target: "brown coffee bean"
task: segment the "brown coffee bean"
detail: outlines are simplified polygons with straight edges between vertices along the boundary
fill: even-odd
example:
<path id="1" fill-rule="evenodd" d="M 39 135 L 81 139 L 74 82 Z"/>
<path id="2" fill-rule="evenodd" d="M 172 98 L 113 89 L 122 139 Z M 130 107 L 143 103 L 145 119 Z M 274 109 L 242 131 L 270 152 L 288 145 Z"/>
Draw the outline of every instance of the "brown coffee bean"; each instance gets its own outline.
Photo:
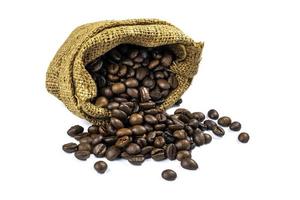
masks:
<path id="1" fill-rule="evenodd" d="M 231 119 L 229 117 L 225 116 L 221 117 L 218 119 L 218 124 L 224 127 L 229 127 L 231 123 Z"/>
<path id="2" fill-rule="evenodd" d="M 199 124 L 199 121 L 195 119 L 190 119 L 188 125 L 195 129 L 198 128 Z"/>
<path id="3" fill-rule="evenodd" d="M 133 143 L 129 144 L 130 145 L 126 148 L 126 152 L 131 155 L 137 154 L 141 152 L 141 149 L 139 145 L 135 143 Z"/>
<path id="4" fill-rule="evenodd" d="M 134 64 L 134 62 L 133 61 L 129 59 L 126 59 L 122 61 L 122 64 L 132 67 Z"/>
<path id="5" fill-rule="evenodd" d="M 95 102 L 95 105 L 98 106 L 103 107 L 107 107 L 108 103 L 108 99 L 106 97 L 100 96 L 102 97 L 98 97 Z"/>
<path id="6" fill-rule="evenodd" d="M 80 143 L 78 146 L 78 151 L 87 151 L 91 152 L 92 148 L 91 144 L 87 143 Z"/>
<path id="7" fill-rule="evenodd" d="M 93 125 L 88 128 L 88 133 L 93 134 L 99 134 L 99 126 Z"/>
<path id="8" fill-rule="evenodd" d="M 205 126 L 206 124 L 206 127 L 210 130 L 214 129 L 212 128 L 218 125 L 213 121 L 211 120 L 205 120 L 204 123 Z"/>
<path id="9" fill-rule="evenodd" d="M 129 162 L 134 165 L 140 165 L 144 162 L 145 158 L 143 155 L 132 155 L 134 156 L 130 156 L 128 159 Z"/>
<path id="10" fill-rule="evenodd" d="M 106 152 L 106 155 L 105 155 L 107 159 L 111 161 L 117 159 L 117 157 L 121 154 L 121 150 L 118 148 L 114 146 L 112 146 L 108 148 Z"/>
<path id="11" fill-rule="evenodd" d="M 146 133 L 147 131 L 145 127 L 141 125 L 133 125 L 135 126 L 131 127 L 131 130 L 134 135 L 142 135 Z"/>
<path id="12" fill-rule="evenodd" d="M 64 144 L 62 148 L 63 150 L 64 151 L 68 153 L 73 153 L 77 151 L 78 149 L 78 145 L 75 143 L 66 143 L 68 144 Z"/>
<path id="13" fill-rule="evenodd" d="M 195 135 L 194 133 L 193 140 L 196 146 L 200 146 L 204 144 L 205 144 L 205 135 L 202 133 L 196 133 Z"/>
<path id="14" fill-rule="evenodd" d="M 123 111 L 119 109 L 113 109 L 111 113 L 112 117 L 119 118 L 117 119 L 123 120 L 127 119 L 127 114 Z"/>
<path id="15" fill-rule="evenodd" d="M 155 85 L 155 81 L 152 79 L 148 77 L 145 77 L 142 82 L 142 85 L 148 88 L 152 89 Z"/>
<path id="16" fill-rule="evenodd" d="M 107 171 L 107 166 L 106 162 L 102 161 L 99 161 L 95 163 L 94 166 L 95 170 L 99 173 L 101 174 L 105 173 L 106 169 Z"/>
<path id="17" fill-rule="evenodd" d="M 123 84 L 125 83 L 114 83 L 112 86 L 112 92 L 116 94 L 119 94 L 125 92 L 126 88 L 127 87 Z"/>
<path id="18" fill-rule="evenodd" d="M 158 123 L 158 120 L 152 115 L 151 115 L 148 114 L 144 116 L 145 122 L 149 123 L 149 124 L 153 125 Z"/>
<path id="19" fill-rule="evenodd" d="M 157 82 L 158 85 L 161 89 L 166 90 L 170 89 L 170 85 L 167 80 L 163 79 L 158 79 Z"/>
<path id="20" fill-rule="evenodd" d="M 173 144 L 169 144 L 168 146 L 167 144 L 166 153 L 167 158 L 171 160 L 175 160 L 176 159 L 177 151 L 176 146 Z"/>
<path id="21" fill-rule="evenodd" d="M 185 150 L 180 150 L 182 151 L 178 151 L 176 157 L 177 160 L 182 161 L 182 160 L 187 158 L 191 158 L 191 153 L 189 151 Z"/>
<path id="22" fill-rule="evenodd" d="M 121 154 L 121 158 L 128 159 L 129 159 L 131 155 L 130 155 L 125 151 L 124 150 Z"/>
<path id="23" fill-rule="evenodd" d="M 117 118 L 112 117 L 110 121 L 110 122 L 116 129 L 120 129 L 124 127 L 124 125 L 122 121 Z"/>
<path id="24" fill-rule="evenodd" d="M 141 102 L 149 102 L 147 101 L 151 100 L 150 93 L 149 95 L 149 91 L 145 86 L 144 88 L 143 86 L 139 88 L 139 92 L 141 97 L 140 100 L 141 98 Z"/>
<path id="25" fill-rule="evenodd" d="M 123 148 L 127 146 L 128 146 L 131 141 L 131 138 L 128 136 L 124 136 L 119 138 L 118 138 L 115 144 L 115 146 L 119 148 Z"/>
<path id="26" fill-rule="evenodd" d="M 164 137 L 161 136 L 157 136 L 154 141 L 153 146 L 157 148 L 163 147 L 165 145 L 165 141 Z"/>
<path id="27" fill-rule="evenodd" d="M 185 139 L 187 137 L 187 133 L 183 130 L 177 130 L 173 132 L 173 136 L 177 139 Z"/>
<path id="28" fill-rule="evenodd" d="M 131 129 L 127 128 L 122 128 L 118 130 L 117 130 L 116 134 L 118 137 L 127 136 L 131 136 L 132 134 L 132 133 Z"/>
<path id="29" fill-rule="evenodd" d="M 205 119 L 205 115 L 201 112 L 194 112 L 193 114 L 192 112 L 193 118 L 194 118 L 200 122 L 201 122 Z"/>
<path id="30" fill-rule="evenodd" d="M 76 158 L 83 161 L 87 160 L 90 156 L 90 152 L 88 151 L 76 151 L 74 155 L 75 155 Z"/>
<path id="31" fill-rule="evenodd" d="M 137 89 L 133 88 L 127 88 L 127 90 L 126 91 L 129 96 L 133 98 L 138 98 L 139 96 L 139 91 Z"/>
<path id="32" fill-rule="evenodd" d="M 107 107 L 109 110 L 117 109 L 118 108 L 120 104 L 117 102 L 110 102 Z"/>
<path id="33" fill-rule="evenodd" d="M 144 120 L 142 115 L 138 114 L 139 113 L 136 113 L 132 114 L 129 118 L 129 123 L 132 125 L 137 125 L 142 124 Z"/>
<path id="34" fill-rule="evenodd" d="M 229 127 L 232 131 L 240 131 L 241 129 L 241 124 L 239 122 L 235 121 L 231 123 Z"/>
<path id="35" fill-rule="evenodd" d="M 74 125 L 76 126 L 72 126 L 67 132 L 68 135 L 72 137 L 73 137 L 82 133 L 83 133 L 84 130 L 82 126 L 78 125 Z"/>
<path id="36" fill-rule="evenodd" d="M 224 129 L 219 126 L 215 126 L 212 128 L 212 132 L 217 136 L 221 137 L 225 135 L 225 133 Z"/>
<path id="37" fill-rule="evenodd" d="M 181 162 L 181 166 L 186 169 L 190 170 L 194 170 L 198 169 L 198 164 L 193 159 L 187 158 L 185 160 L 184 158 Z"/>
<path id="38" fill-rule="evenodd" d="M 129 78 L 125 81 L 125 85 L 130 88 L 133 88 L 138 87 L 139 83 L 138 82 L 135 78 Z"/>
<path id="39" fill-rule="evenodd" d="M 93 149 L 93 153 L 96 157 L 100 158 L 98 157 L 104 157 L 107 149 L 106 145 L 102 143 L 99 143 L 101 144 L 97 144 L 96 147 L 95 145 Z"/>
<path id="40" fill-rule="evenodd" d="M 218 113 L 215 109 L 211 109 L 210 111 L 209 109 L 207 116 L 208 114 L 208 117 L 215 120 L 219 118 L 219 114 Z"/>
<path id="41" fill-rule="evenodd" d="M 151 151 L 155 148 L 152 146 L 146 146 L 141 149 L 141 154 L 144 155 L 151 153 Z"/>
<path id="42" fill-rule="evenodd" d="M 143 67 L 139 67 L 136 71 L 136 79 L 140 81 L 141 81 L 149 74 L 149 70 L 147 68 Z"/>
<path id="43" fill-rule="evenodd" d="M 161 65 L 165 67 L 169 67 L 172 63 L 173 59 L 171 54 L 164 54 L 162 58 L 161 59 Z"/>
<path id="44" fill-rule="evenodd" d="M 189 141 L 185 139 L 181 139 L 183 140 L 180 140 L 175 143 L 175 145 L 178 151 L 179 150 L 189 150 L 191 146 Z"/>
<path id="45" fill-rule="evenodd" d="M 151 156 L 153 160 L 158 161 L 160 161 L 166 159 L 165 153 L 164 149 L 158 148 L 154 148 L 151 152 Z"/>
<path id="46" fill-rule="evenodd" d="M 212 140 L 212 139 L 211 135 L 204 133 L 205 139 L 205 144 L 209 144 Z"/>
<path id="47" fill-rule="evenodd" d="M 244 132 L 243 132 L 239 134 L 238 139 L 241 143 L 247 143 L 249 141 L 250 137 L 248 133 Z"/>
<path id="48" fill-rule="evenodd" d="M 176 172 L 170 169 L 167 169 L 163 171 L 161 175 L 163 179 L 167 180 L 168 181 L 174 181 L 177 177 L 177 176 Z"/>
<path id="49" fill-rule="evenodd" d="M 119 69 L 119 65 L 117 64 L 112 64 L 107 67 L 109 73 L 114 75 L 118 73 Z"/>
<path id="50" fill-rule="evenodd" d="M 168 82 L 171 88 L 174 89 L 178 87 L 178 81 L 175 75 L 171 75 L 168 79 Z"/>
<path id="51" fill-rule="evenodd" d="M 101 94 L 106 97 L 109 98 L 111 98 L 113 95 L 113 93 L 110 87 L 105 87 L 101 89 Z"/>
<path id="52" fill-rule="evenodd" d="M 154 59 L 156 60 L 152 60 L 149 64 L 148 67 L 149 69 L 153 69 L 159 65 L 160 61 L 158 59 Z"/>
<path id="53" fill-rule="evenodd" d="M 89 136 L 84 137 L 80 138 L 79 142 L 82 143 L 87 143 L 91 144 L 92 142 L 92 138 Z"/>

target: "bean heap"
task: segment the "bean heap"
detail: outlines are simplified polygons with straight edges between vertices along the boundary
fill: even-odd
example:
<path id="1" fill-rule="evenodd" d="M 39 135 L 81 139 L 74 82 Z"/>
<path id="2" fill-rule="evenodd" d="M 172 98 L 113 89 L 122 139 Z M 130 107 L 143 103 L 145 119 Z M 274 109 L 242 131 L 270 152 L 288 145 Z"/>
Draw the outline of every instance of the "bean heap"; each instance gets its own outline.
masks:
<path id="1" fill-rule="evenodd" d="M 197 162 L 192 159 L 191 151 L 197 146 L 208 144 L 212 141 L 212 136 L 206 132 L 210 131 L 215 135 L 220 137 L 224 136 L 225 130 L 221 127 L 228 127 L 234 131 L 241 131 L 241 124 L 236 121 L 232 122 L 230 118 L 226 116 L 220 117 L 217 111 L 213 109 L 207 112 L 207 117 L 201 112 L 191 112 L 187 109 L 181 108 L 176 109 L 172 115 L 158 108 L 158 107 L 172 91 L 177 88 L 178 84 L 176 75 L 169 69 L 176 56 L 166 47 L 148 48 L 131 45 L 120 45 L 86 66 L 87 69 L 96 83 L 98 93 L 96 98 L 91 101 L 96 105 L 105 108 L 111 112 L 111 116 L 106 126 L 99 126 L 93 125 L 85 132 L 83 127 L 78 125 L 73 126 L 67 131 L 68 135 L 79 141 L 79 145 L 73 142 L 63 145 L 63 150 L 68 153 L 74 153 L 75 157 L 80 160 L 87 160 L 91 154 L 98 158 L 104 157 L 108 160 L 112 161 L 121 158 L 128 160 L 128 162 L 134 165 L 141 165 L 147 159 L 151 158 L 156 161 L 159 161 L 167 159 L 180 161 L 182 167 L 189 170 L 196 170 L 198 166 Z M 172 181 L 176 179 L 177 175 L 173 170 L 167 169 L 162 172 L 162 178 Z M 104 173 L 107 168 L 107 164 L 103 161 L 97 161 L 94 166 L 95 170 L 100 173 Z M 237 137 L 243 144 L 249 141 L 249 135 L 244 132 Z M 177 106 L 183 101 L 179 100 L 176 104 Z"/>

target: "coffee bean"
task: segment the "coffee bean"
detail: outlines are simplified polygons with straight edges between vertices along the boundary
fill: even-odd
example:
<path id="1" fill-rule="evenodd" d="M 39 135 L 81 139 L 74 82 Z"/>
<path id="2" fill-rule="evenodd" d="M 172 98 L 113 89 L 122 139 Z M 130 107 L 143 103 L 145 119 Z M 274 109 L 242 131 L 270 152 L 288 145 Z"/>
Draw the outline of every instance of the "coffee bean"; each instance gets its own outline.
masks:
<path id="1" fill-rule="evenodd" d="M 205 135 L 202 133 L 196 133 L 198 134 L 194 134 L 193 140 L 196 146 L 200 146 L 204 144 L 205 144 Z"/>
<path id="2" fill-rule="evenodd" d="M 199 122 L 199 121 L 195 119 L 191 119 L 191 121 L 190 119 L 188 125 L 195 129 L 196 128 L 198 128 Z"/>
<path id="3" fill-rule="evenodd" d="M 112 92 L 116 94 L 119 94 L 125 92 L 126 88 L 127 87 L 123 84 L 125 83 L 114 83 L 112 86 Z"/>
<path id="4" fill-rule="evenodd" d="M 145 77 L 143 81 L 142 80 L 142 85 L 148 88 L 152 89 L 155 85 L 155 81 L 152 79 L 148 77 Z"/>
<path id="5" fill-rule="evenodd" d="M 106 169 L 107 171 L 107 166 L 106 162 L 102 161 L 99 161 L 95 163 L 94 166 L 95 170 L 99 173 L 101 174 L 105 173 Z"/>
<path id="6" fill-rule="evenodd" d="M 142 115 L 138 114 L 139 113 L 136 113 L 132 114 L 129 118 L 129 123 L 132 125 L 137 125 L 142 124 L 144 120 Z"/>
<path id="7" fill-rule="evenodd" d="M 189 151 L 185 150 L 180 150 L 182 151 L 178 151 L 176 157 L 177 160 L 182 161 L 184 159 L 191 158 L 191 153 Z"/>
<path id="8" fill-rule="evenodd" d="M 122 61 L 122 64 L 132 67 L 134 64 L 134 62 L 133 61 L 129 59 L 126 59 Z"/>
<path id="9" fill-rule="evenodd" d="M 135 143 L 133 143 L 129 144 L 130 145 L 126 148 L 126 152 L 131 155 L 137 154 L 141 152 L 141 150 L 140 146 Z"/>
<path id="10" fill-rule="evenodd" d="M 151 102 L 142 102 L 144 103 L 140 103 L 139 105 L 141 109 L 148 109 L 155 108 L 156 104 L 157 103 Z"/>
<path id="11" fill-rule="evenodd" d="M 177 177 L 177 176 L 176 172 L 170 169 L 167 169 L 163 171 L 161 175 L 163 179 L 167 180 L 168 181 L 172 181 L 176 179 Z"/>
<path id="12" fill-rule="evenodd" d="M 118 130 L 117 130 L 116 134 L 118 137 L 127 136 L 131 136 L 132 134 L 132 133 L 131 129 L 127 128 L 122 128 Z"/>
<path id="13" fill-rule="evenodd" d="M 136 79 L 140 81 L 144 79 L 149 73 L 149 70 L 148 69 L 144 67 L 141 67 L 137 69 L 136 72 Z"/>
<path id="14" fill-rule="evenodd" d="M 129 55 L 129 58 L 132 59 L 133 59 L 138 56 L 139 52 L 137 49 L 132 49 Z"/>
<path id="15" fill-rule="evenodd" d="M 191 114 L 194 116 L 192 117 L 201 122 L 205 119 L 205 115 L 201 112 L 195 112 Z"/>
<path id="16" fill-rule="evenodd" d="M 249 141 L 250 137 L 248 133 L 244 132 L 243 132 L 239 134 L 238 139 L 241 143 L 247 143 Z"/>
<path id="17" fill-rule="evenodd" d="M 105 87 L 101 89 L 101 94 L 106 97 L 109 98 L 111 98 L 113 96 L 113 92 L 112 92 L 111 88 L 107 87 Z"/>
<path id="18" fill-rule="evenodd" d="M 215 120 L 219 118 L 219 114 L 218 113 L 215 109 L 210 109 L 212 110 L 209 110 L 207 115 L 208 115 L 209 118 L 214 119 L 215 119 Z"/>
<path id="19" fill-rule="evenodd" d="M 95 62 L 89 63 L 86 68 L 88 69 L 86 70 L 93 72 L 97 72 L 102 68 L 103 64 L 103 60 L 99 59 L 96 59 Z"/>
<path id="20" fill-rule="evenodd" d="M 82 132 L 84 133 L 79 134 L 73 137 L 77 140 L 80 141 L 80 139 L 81 139 L 90 135 L 90 133 L 86 132 Z"/>
<path id="21" fill-rule="evenodd" d="M 117 118 L 121 120 L 125 120 L 127 118 L 127 114 L 123 111 L 119 109 L 113 109 L 111 113 L 112 117 L 113 117 Z"/>
<path id="22" fill-rule="evenodd" d="M 158 161 L 160 161 L 166 159 L 166 158 L 165 154 L 164 149 L 158 148 L 154 148 L 151 152 L 151 156 L 153 160 Z"/>
<path id="23" fill-rule="evenodd" d="M 120 129 L 124 127 L 124 125 L 122 121 L 117 118 L 112 117 L 110 121 L 110 122 L 116 129 Z"/>
<path id="24" fill-rule="evenodd" d="M 93 134 L 99 134 L 99 126 L 93 125 L 88 128 L 88 133 Z"/>
<path id="25" fill-rule="evenodd" d="M 209 144 L 212 140 L 212 139 L 211 135 L 204 133 L 205 139 L 205 144 Z"/>
<path id="26" fill-rule="evenodd" d="M 155 139 L 153 144 L 155 148 L 156 147 L 159 148 L 164 146 L 165 145 L 165 141 L 164 137 L 160 136 L 157 136 Z"/>
<path id="27" fill-rule="evenodd" d="M 225 116 L 221 117 L 218 119 L 218 124 L 224 127 L 229 127 L 231 123 L 231 119 L 229 117 Z"/>
<path id="28" fill-rule="evenodd" d="M 93 150 L 93 154 L 97 157 L 104 157 L 107 149 L 106 145 L 102 143 L 99 143 L 101 144 L 96 144 L 98 145 L 94 146 Z"/>
<path id="29" fill-rule="evenodd" d="M 90 151 L 76 151 L 74 155 L 75 155 L 76 158 L 83 161 L 87 160 L 90 156 Z"/>
<path id="30" fill-rule="evenodd" d="M 239 122 L 235 121 L 231 123 L 229 127 L 232 131 L 240 131 L 241 129 L 241 124 Z"/>
<path id="31" fill-rule="evenodd" d="M 111 161 L 117 159 L 117 157 L 121 154 L 121 150 L 118 148 L 114 146 L 112 146 L 108 148 L 105 155 L 106 158 Z"/>
<path id="32" fill-rule="evenodd" d="M 138 87 L 139 83 L 138 82 L 135 78 L 129 78 L 125 81 L 125 85 L 130 88 L 133 88 Z"/>
<path id="33" fill-rule="evenodd" d="M 127 88 L 126 93 L 127 91 L 127 94 L 133 98 L 138 98 L 139 96 L 139 91 L 137 89 L 133 88 Z"/>
<path id="34" fill-rule="evenodd" d="M 161 89 L 166 90 L 170 89 L 170 85 L 167 80 L 163 79 L 158 79 L 157 82 L 158 85 Z"/>
<path id="35" fill-rule="evenodd" d="M 225 132 L 224 129 L 219 126 L 214 126 L 212 129 L 212 131 L 215 135 L 220 137 L 224 136 Z"/>
<path id="36" fill-rule="evenodd" d="M 214 129 L 212 128 L 218 125 L 213 121 L 211 120 L 205 120 L 204 123 L 210 131 L 211 130 Z"/>
<path id="37" fill-rule="evenodd" d="M 187 137 L 187 133 L 183 130 L 177 130 L 173 132 L 173 136 L 178 139 L 185 139 Z"/>
<path id="38" fill-rule="evenodd" d="M 151 153 L 151 151 L 155 148 L 152 146 L 146 146 L 141 149 L 141 154 L 144 155 Z"/>
<path id="39" fill-rule="evenodd" d="M 108 103 L 108 99 L 106 97 L 100 96 L 102 97 L 98 97 L 96 100 L 95 105 L 98 106 L 103 107 L 107 107 Z"/>
<path id="40" fill-rule="evenodd" d="M 119 148 L 123 148 L 127 146 L 128 146 L 131 141 L 131 138 L 128 136 L 123 136 L 119 138 L 118 138 L 115 144 L 115 146 Z"/>
<path id="41" fill-rule="evenodd" d="M 91 144 L 87 143 L 80 143 L 78 146 L 78 151 L 86 151 L 90 152 L 92 149 L 92 148 Z"/>
<path id="42" fill-rule="evenodd" d="M 194 170 L 198 169 L 198 164 L 193 159 L 187 158 L 185 160 L 184 158 L 181 162 L 181 166 L 186 169 L 190 170 Z"/>
<path id="43" fill-rule="evenodd" d="M 155 59 L 151 61 L 148 66 L 149 69 L 152 69 L 158 66 L 160 62 L 158 59 Z"/>
<path id="44" fill-rule="evenodd" d="M 107 145 L 110 146 L 114 144 L 116 142 L 117 138 L 117 137 L 113 135 L 114 136 L 108 136 L 103 138 L 103 142 Z"/>
<path id="45" fill-rule="evenodd" d="M 152 115 L 151 115 L 148 114 L 144 116 L 145 122 L 149 123 L 149 124 L 153 125 L 158 123 L 158 120 Z"/>
<path id="46" fill-rule="evenodd" d="M 175 143 L 175 145 L 178 151 L 179 150 L 189 150 L 191 146 L 190 147 L 190 142 L 188 140 L 184 139 L 180 140 Z"/>
<path id="47" fill-rule="evenodd" d="M 74 125 L 76 126 L 72 126 L 67 132 L 68 135 L 72 137 L 73 137 L 82 133 L 83 133 L 84 130 L 82 126 L 78 125 Z"/>
<path id="48" fill-rule="evenodd" d="M 150 100 L 151 100 L 150 93 L 149 95 L 149 90 L 145 87 L 141 87 L 140 86 L 139 91 L 141 98 L 141 102 L 146 102 Z"/>
<path id="49" fill-rule="evenodd" d="M 109 53 L 112 58 L 116 61 L 120 61 L 122 56 L 119 51 L 116 50 L 118 49 L 114 49 L 109 52 Z"/>
<path id="50" fill-rule="evenodd" d="M 107 71 L 111 74 L 115 74 L 114 75 L 118 73 L 119 69 L 119 65 L 115 64 L 110 64 L 112 65 L 109 65 L 107 69 L 109 70 Z"/>
<path id="51" fill-rule="evenodd" d="M 162 66 L 168 67 L 169 66 L 172 64 L 173 59 L 171 54 L 164 54 L 162 58 L 161 57 L 161 62 Z"/>
<path id="52" fill-rule="evenodd" d="M 129 159 L 131 155 L 130 155 L 125 151 L 121 153 L 121 158 L 128 159 Z"/>
<path id="53" fill-rule="evenodd" d="M 66 143 L 68 144 L 64 144 L 62 148 L 63 150 L 64 151 L 68 153 L 73 153 L 77 151 L 78 149 L 78 145 L 75 143 Z"/>
<path id="54" fill-rule="evenodd" d="M 176 159 L 177 151 L 176 146 L 173 144 L 169 144 L 168 146 L 167 144 L 166 153 L 167 158 L 171 160 L 175 160 Z"/>
<path id="55" fill-rule="evenodd" d="M 179 100 L 175 102 L 174 106 L 180 106 L 180 105 L 183 101 L 184 100 L 180 99 Z"/>
<path id="56" fill-rule="evenodd" d="M 92 143 L 92 139 L 93 140 L 90 136 L 85 136 L 87 137 L 83 137 L 79 140 L 81 144 L 82 143 L 90 143 L 88 144 Z"/>
<path id="57" fill-rule="evenodd" d="M 128 159 L 129 162 L 134 165 L 140 165 L 144 162 L 145 158 L 143 155 L 132 155 L 134 156 L 130 156 Z"/>
<path id="58" fill-rule="evenodd" d="M 168 79 L 168 82 L 171 88 L 174 89 L 178 87 L 178 81 L 175 75 L 171 75 Z"/>
<path id="59" fill-rule="evenodd" d="M 131 130 L 134 135 L 142 135 L 146 133 L 147 131 L 145 127 L 141 125 L 133 125 L 135 126 L 131 127 Z"/>

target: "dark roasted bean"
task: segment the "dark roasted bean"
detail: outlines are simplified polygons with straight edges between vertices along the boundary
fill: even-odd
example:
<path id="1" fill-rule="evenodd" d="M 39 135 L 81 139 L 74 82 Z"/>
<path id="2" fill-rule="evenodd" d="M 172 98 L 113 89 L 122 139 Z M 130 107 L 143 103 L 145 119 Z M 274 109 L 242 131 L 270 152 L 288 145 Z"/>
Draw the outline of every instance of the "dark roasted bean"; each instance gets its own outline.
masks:
<path id="1" fill-rule="evenodd" d="M 62 148 L 63 150 L 64 151 L 68 153 L 73 153 L 77 151 L 78 149 L 78 145 L 75 143 L 66 143 L 68 144 L 64 144 Z"/>
<path id="2" fill-rule="evenodd" d="M 94 166 L 95 170 L 99 173 L 101 174 L 105 173 L 106 169 L 107 171 L 107 166 L 106 162 L 102 161 L 99 161 L 95 163 Z"/>
<path id="3" fill-rule="evenodd" d="M 241 124 L 239 122 L 235 121 L 231 123 L 229 127 L 231 129 L 229 130 L 236 131 L 240 131 L 241 129 Z"/>
<path id="4" fill-rule="evenodd" d="M 249 141 L 250 137 L 248 133 L 244 132 L 243 132 L 239 134 L 238 139 L 241 143 L 247 143 Z"/>
<path id="5" fill-rule="evenodd" d="M 187 159 L 183 159 L 181 162 L 181 166 L 186 169 L 190 170 L 194 170 L 198 169 L 198 164 L 194 160 L 190 158 L 185 158 Z"/>
<path id="6" fill-rule="evenodd" d="M 174 181 L 177 177 L 177 176 L 176 172 L 170 169 L 167 169 L 163 171 L 161 175 L 163 179 L 167 180 L 168 181 Z"/>
<path id="7" fill-rule="evenodd" d="M 76 126 L 72 126 L 67 132 L 68 135 L 72 137 L 73 137 L 82 133 L 83 133 L 84 130 L 82 126 L 78 125 L 74 125 Z"/>

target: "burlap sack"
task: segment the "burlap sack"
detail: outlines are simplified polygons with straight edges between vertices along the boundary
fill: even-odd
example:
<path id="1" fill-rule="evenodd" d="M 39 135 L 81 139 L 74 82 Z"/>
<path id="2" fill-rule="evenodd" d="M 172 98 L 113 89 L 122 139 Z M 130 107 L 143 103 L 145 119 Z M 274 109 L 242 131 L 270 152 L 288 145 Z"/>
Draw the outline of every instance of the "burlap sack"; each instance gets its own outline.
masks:
<path id="1" fill-rule="evenodd" d="M 197 72 L 203 46 L 201 42 L 197 43 L 187 36 L 180 30 L 167 22 L 154 19 L 136 19 L 134 20 L 110 21 L 104 21 L 86 24 L 75 29 L 60 48 L 51 62 L 47 72 L 46 81 L 47 90 L 63 102 L 69 110 L 79 117 L 83 118 L 94 124 L 103 124 L 103 119 L 107 119 L 110 114 L 108 110 L 94 105 L 90 101 L 97 93 L 96 85 L 90 75 L 85 68 L 86 64 L 115 47 L 122 43 L 133 44 L 148 47 L 154 47 L 168 44 L 177 56 L 170 69 L 176 73 L 180 85 L 174 90 L 160 107 L 165 109 L 173 105 L 189 87 L 194 76 Z"/>

